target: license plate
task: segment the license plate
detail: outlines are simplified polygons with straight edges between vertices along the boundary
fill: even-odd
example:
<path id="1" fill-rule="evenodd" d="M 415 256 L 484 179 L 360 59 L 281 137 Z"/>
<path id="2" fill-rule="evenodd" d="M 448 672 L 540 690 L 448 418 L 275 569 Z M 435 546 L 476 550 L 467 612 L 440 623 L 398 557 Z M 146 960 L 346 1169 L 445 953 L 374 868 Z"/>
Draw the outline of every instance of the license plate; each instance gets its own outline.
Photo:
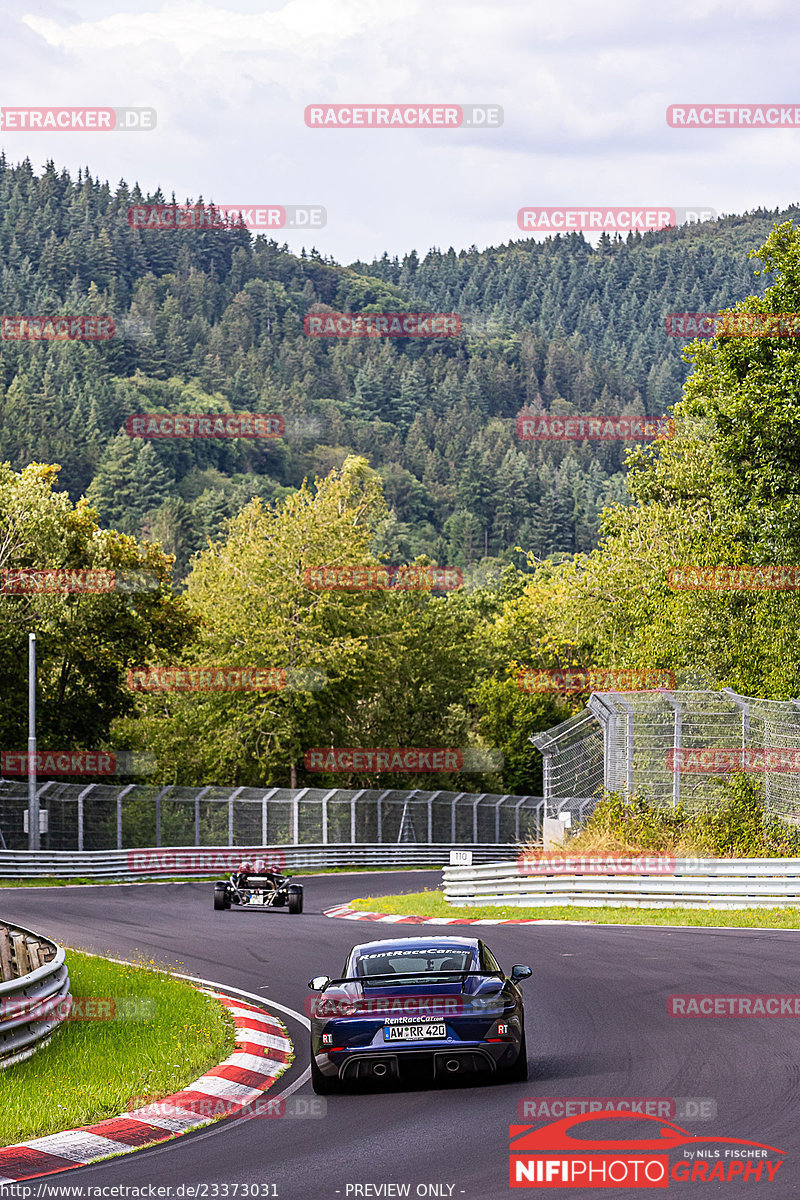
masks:
<path id="1" fill-rule="evenodd" d="M 446 1027 L 444 1023 L 429 1023 L 417 1025 L 394 1025 L 384 1027 L 384 1041 L 416 1041 L 428 1039 L 446 1038 Z"/>

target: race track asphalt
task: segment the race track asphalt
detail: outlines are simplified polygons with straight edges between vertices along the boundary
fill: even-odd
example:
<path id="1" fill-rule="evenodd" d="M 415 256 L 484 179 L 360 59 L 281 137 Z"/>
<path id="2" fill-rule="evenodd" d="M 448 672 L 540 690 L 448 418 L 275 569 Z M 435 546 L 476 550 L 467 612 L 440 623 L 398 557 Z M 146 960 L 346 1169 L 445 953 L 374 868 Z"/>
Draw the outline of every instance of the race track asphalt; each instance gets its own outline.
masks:
<path id="1" fill-rule="evenodd" d="M 666 1014 L 670 994 L 800 994 L 800 933 L 735 930 L 695 930 L 543 925 L 478 929 L 506 970 L 516 963 L 530 963 L 535 974 L 524 986 L 530 1078 L 528 1083 L 394 1088 L 329 1097 L 325 1117 L 227 1121 L 167 1145 L 51 1178 L 52 1185 L 172 1185 L 171 1197 L 194 1195 L 199 1200 L 247 1200 L 241 1185 L 272 1184 L 279 1200 L 325 1200 L 400 1195 L 404 1191 L 362 1185 L 410 1184 L 408 1194 L 489 1200 L 520 1194 L 542 1194 L 543 1188 L 508 1189 L 508 1125 L 525 1121 L 516 1111 L 522 1097 L 707 1098 L 717 1105 L 714 1120 L 678 1122 L 694 1134 L 749 1139 L 781 1148 L 786 1158 L 774 1181 L 670 1183 L 670 1195 L 765 1196 L 773 1200 L 800 1198 L 800 1018 L 743 1018 L 677 1019 Z M 0 915 L 73 947 L 124 958 L 151 958 L 196 976 L 252 992 L 303 1013 L 312 974 L 337 974 L 351 945 L 390 934 L 391 926 L 326 918 L 321 911 L 356 896 L 416 890 L 439 883 L 437 871 L 318 876 L 305 880 L 306 912 L 214 912 L 210 884 L 14 889 L 0 890 Z M 308 1066 L 307 1034 L 299 1022 L 279 1012 L 296 1044 L 297 1060 L 274 1090 L 284 1091 Z M 559 1194 L 580 1197 L 638 1197 L 643 1190 L 579 1187 Z M 294 1095 L 312 1096 L 308 1080 Z M 439 932 L 474 932 L 444 925 Z M 413 936 L 419 930 L 408 926 L 396 933 Z"/>

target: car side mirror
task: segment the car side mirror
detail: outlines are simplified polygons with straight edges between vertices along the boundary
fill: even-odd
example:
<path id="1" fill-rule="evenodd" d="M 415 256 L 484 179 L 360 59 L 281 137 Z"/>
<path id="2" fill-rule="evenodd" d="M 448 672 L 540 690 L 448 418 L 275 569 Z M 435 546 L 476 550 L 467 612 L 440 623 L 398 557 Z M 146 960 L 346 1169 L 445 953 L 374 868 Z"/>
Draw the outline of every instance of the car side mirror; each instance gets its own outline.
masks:
<path id="1" fill-rule="evenodd" d="M 311 979 L 308 983 L 308 988 L 313 991 L 317 991 L 321 992 L 331 981 L 329 976 L 319 976 Z"/>
<path id="2" fill-rule="evenodd" d="M 531 966 L 521 965 L 514 965 L 512 969 L 510 977 L 511 981 L 515 983 L 520 982 L 528 978 L 533 974 Z"/>

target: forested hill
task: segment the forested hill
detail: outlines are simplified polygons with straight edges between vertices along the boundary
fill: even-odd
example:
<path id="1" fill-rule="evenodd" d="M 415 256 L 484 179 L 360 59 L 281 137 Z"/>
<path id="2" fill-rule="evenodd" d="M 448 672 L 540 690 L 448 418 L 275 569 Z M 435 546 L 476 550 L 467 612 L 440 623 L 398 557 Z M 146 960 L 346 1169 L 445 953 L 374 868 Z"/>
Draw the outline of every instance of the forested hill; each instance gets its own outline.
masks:
<path id="1" fill-rule="evenodd" d="M 177 572 L 184 575 L 189 557 L 255 494 L 272 499 L 341 463 L 350 450 L 366 455 L 381 475 L 392 515 L 379 546 L 398 562 L 426 552 L 434 561 L 464 566 L 488 557 L 509 561 L 517 545 L 538 555 L 588 550 L 594 545 L 602 506 L 624 497 L 624 443 L 534 444 L 517 440 L 514 418 L 524 404 L 562 412 L 659 413 L 678 399 L 687 368 L 680 358 L 685 342 L 665 335 L 667 312 L 715 310 L 762 289 L 747 252 L 763 242 L 775 221 L 795 214 L 761 211 L 700 226 L 602 241 L 595 250 L 578 234 L 543 242 L 519 241 L 486 251 L 440 252 L 341 266 L 310 249 L 295 257 L 273 240 L 238 229 L 140 232 L 127 224 L 130 204 L 176 200 L 119 184 L 114 190 L 82 170 L 76 180 L 50 163 L 38 177 L 28 160 L 15 167 L 0 155 L 0 314 L 110 313 L 118 333 L 110 343 L 0 342 L 0 458 L 18 469 L 32 461 L 61 463 L 60 483 L 74 499 L 87 492 L 106 525 L 160 541 L 177 556 Z M 458 311 L 466 321 L 464 335 L 440 341 L 312 339 L 303 333 L 303 317 L 316 305 L 351 311 Z M 140 412 L 206 411 L 283 412 L 287 435 L 272 442 L 131 439 L 124 431 L 125 417 Z"/>

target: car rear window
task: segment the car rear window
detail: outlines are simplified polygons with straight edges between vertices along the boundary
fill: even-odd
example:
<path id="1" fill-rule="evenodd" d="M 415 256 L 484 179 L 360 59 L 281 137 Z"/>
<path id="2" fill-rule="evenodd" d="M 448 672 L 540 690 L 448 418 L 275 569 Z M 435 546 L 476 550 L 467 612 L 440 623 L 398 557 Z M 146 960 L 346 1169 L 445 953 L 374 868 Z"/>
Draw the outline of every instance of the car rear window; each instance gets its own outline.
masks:
<path id="1" fill-rule="evenodd" d="M 356 973 L 360 976 L 369 976 L 387 974 L 426 974 L 441 971 L 464 971 L 473 969 L 474 965 L 472 950 L 467 949 L 418 948 L 413 950 L 393 950 L 370 952 L 359 955 L 356 965 Z"/>

